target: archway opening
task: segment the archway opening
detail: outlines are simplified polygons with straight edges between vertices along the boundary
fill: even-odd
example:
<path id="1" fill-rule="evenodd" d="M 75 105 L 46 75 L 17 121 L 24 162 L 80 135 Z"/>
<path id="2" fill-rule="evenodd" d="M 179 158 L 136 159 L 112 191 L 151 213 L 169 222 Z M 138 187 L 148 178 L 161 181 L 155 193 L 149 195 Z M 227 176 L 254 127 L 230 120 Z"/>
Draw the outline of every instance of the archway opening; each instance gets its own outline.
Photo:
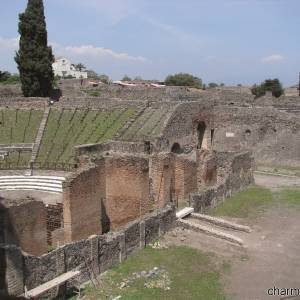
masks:
<path id="1" fill-rule="evenodd" d="M 198 135 L 198 144 L 197 148 L 200 149 L 202 148 L 204 136 L 205 135 L 206 125 L 204 122 L 200 122 L 198 125 L 197 129 Z"/>
<path id="2" fill-rule="evenodd" d="M 174 143 L 171 149 L 172 154 L 173 153 L 180 154 L 182 153 L 182 150 L 179 143 Z"/>

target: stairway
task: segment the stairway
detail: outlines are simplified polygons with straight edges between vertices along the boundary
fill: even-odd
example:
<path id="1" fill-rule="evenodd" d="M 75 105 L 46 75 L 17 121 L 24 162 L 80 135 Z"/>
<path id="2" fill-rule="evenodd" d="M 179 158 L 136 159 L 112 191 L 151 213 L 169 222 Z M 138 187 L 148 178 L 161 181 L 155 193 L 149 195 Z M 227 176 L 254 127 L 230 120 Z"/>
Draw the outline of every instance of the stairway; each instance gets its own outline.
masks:
<path id="1" fill-rule="evenodd" d="M 177 224 L 182 227 L 187 229 L 205 234 L 213 237 L 218 238 L 242 247 L 246 248 L 243 238 L 247 234 L 251 233 L 252 229 L 248 226 L 238 224 L 234 222 L 229 221 L 219 218 L 212 217 L 207 215 L 194 213 L 192 208 L 185 208 L 176 214 L 178 219 Z"/>
<path id="2" fill-rule="evenodd" d="M 44 111 L 44 113 L 38 131 L 33 148 L 31 157 L 30 162 L 30 174 L 25 174 L 27 175 L 31 175 L 31 167 L 32 163 L 34 163 L 36 159 L 40 146 L 43 136 L 47 122 L 49 116 L 50 110 L 49 106 L 48 108 L 47 106 Z"/>
<path id="3" fill-rule="evenodd" d="M 53 193 L 62 193 L 62 185 L 65 178 L 56 176 L 0 176 L 0 190 L 35 190 Z"/>

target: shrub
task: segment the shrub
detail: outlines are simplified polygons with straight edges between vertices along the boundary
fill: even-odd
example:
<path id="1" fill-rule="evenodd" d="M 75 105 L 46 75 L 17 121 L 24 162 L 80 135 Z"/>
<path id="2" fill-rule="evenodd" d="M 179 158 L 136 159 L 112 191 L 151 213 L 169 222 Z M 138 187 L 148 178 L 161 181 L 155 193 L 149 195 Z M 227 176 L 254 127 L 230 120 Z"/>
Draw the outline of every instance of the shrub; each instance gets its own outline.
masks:
<path id="1" fill-rule="evenodd" d="M 279 79 L 274 78 L 276 79 L 268 79 L 259 85 L 257 85 L 255 84 L 251 89 L 252 94 L 256 96 L 256 98 L 258 98 L 265 95 L 267 91 L 270 91 L 274 97 L 280 97 L 284 92 L 281 82 L 280 83 Z"/>
<path id="2" fill-rule="evenodd" d="M 202 81 L 201 79 L 190 74 L 184 73 L 180 73 L 173 75 L 169 75 L 165 80 L 165 84 L 169 86 L 187 86 L 197 88 L 202 88 Z"/>

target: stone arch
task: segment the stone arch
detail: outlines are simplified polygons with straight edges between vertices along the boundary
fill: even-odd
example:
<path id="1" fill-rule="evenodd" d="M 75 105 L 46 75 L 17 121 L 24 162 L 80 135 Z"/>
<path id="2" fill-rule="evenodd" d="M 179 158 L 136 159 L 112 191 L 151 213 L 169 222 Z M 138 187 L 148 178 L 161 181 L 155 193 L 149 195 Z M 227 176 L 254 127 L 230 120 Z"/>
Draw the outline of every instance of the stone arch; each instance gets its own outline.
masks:
<path id="1" fill-rule="evenodd" d="M 174 143 L 171 149 L 172 154 L 173 153 L 180 154 L 183 152 L 181 147 L 179 143 L 175 142 L 177 143 Z"/>
<path id="2" fill-rule="evenodd" d="M 249 129 L 248 128 L 245 132 L 246 136 L 250 136 L 251 134 L 251 130 Z"/>
<path id="3" fill-rule="evenodd" d="M 204 139 L 207 126 L 206 126 L 205 122 L 201 121 L 202 122 L 199 122 L 197 127 L 198 139 L 198 143 L 197 148 L 200 149 L 202 148 Z"/>

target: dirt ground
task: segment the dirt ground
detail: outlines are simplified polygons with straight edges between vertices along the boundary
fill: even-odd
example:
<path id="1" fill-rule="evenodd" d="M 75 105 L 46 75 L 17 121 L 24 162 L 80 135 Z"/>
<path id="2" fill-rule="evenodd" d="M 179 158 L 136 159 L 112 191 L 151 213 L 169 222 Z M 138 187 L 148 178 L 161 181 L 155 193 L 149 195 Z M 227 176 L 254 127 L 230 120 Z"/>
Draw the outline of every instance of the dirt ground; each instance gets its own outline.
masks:
<path id="1" fill-rule="evenodd" d="M 34 198 L 35 200 L 43 202 L 45 204 L 50 204 L 54 205 L 58 203 L 62 203 L 62 194 L 46 192 L 39 191 L 21 190 L 23 191 L 17 190 L 6 191 L 2 190 L 4 191 L 0 191 L 0 197 L 2 197 L 6 199 L 23 199 L 27 197 Z"/>
<path id="2" fill-rule="evenodd" d="M 300 209 L 288 207 L 282 204 L 278 204 L 267 210 L 253 219 L 244 219 L 242 223 L 250 225 L 254 229 L 252 233 L 242 233 L 230 231 L 225 231 L 243 239 L 248 248 L 244 249 L 216 238 L 207 236 L 203 234 L 177 228 L 165 235 L 166 244 L 187 245 L 197 248 L 201 250 L 215 253 L 220 260 L 230 261 L 231 267 L 230 271 L 225 274 L 223 279 L 224 287 L 229 299 L 238 300 L 256 300 L 279 299 L 289 299 L 298 300 L 300 297 L 287 298 L 278 296 L 272 296 L 268 295 L 268 289 L 279 288 L 300 288 Z M 256 183 L 275 190 L 283 186 L 300 186 L 300 178 L 296 178 L 262 175 L 256 175 Z"/>

